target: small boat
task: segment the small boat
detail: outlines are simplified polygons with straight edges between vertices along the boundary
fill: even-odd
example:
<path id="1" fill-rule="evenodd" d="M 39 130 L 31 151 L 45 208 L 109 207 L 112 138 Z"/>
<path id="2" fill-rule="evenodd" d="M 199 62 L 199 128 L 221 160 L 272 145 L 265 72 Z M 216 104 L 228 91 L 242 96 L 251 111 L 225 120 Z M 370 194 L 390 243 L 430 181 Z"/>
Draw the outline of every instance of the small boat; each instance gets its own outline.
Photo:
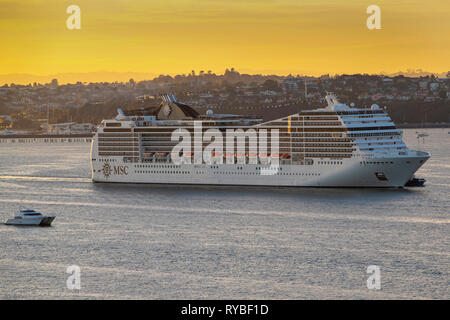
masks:
<path id="1" fill-rule="evenodd" d="M 1 134 L 4 135 L 16 135 L 16 132 L 8 130 L 4 129 L 6 130 L 3 130 Z"/>
<path id="2" fill-rule="evenodd" d="M 429 136 L 429 134 L 425 132 L 420 132 L 416 131 L 417 137 L 418 138 L 423 138 Z"/>
<path id="3" fill-rule="evenodd" d="M 9 219 L 3 224 L 8 225 L 12 225 L 33 226 L 50 226 L 52 222 L 55 218 L 55 216 L 46 216 L 41 214 L 41 213 L 31 209 L 19 209 L 19 212 L 15 215 L 13 219 Z"/>
<path id="4" fill-rule="evenodd" d="M 426 180 L 422 178 L 417 178 L 413 176 L 405 185 L 405 187 L 424 187 Z"/>

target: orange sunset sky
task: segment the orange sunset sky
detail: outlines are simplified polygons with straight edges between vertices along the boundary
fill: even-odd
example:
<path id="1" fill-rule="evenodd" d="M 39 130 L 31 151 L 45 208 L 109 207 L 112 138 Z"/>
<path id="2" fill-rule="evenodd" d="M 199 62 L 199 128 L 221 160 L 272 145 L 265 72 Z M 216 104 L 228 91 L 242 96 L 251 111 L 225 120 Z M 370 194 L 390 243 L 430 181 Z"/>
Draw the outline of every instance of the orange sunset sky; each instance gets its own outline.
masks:
<path id="1" fill-rule="evenodd" d="M 147 79 L 160 74 L 177 74 L 203 70 L 222 74 L 226 68 L 233 67 L 243 73 L 320 75 L 342 73 L 391 73 L 419 68 L 429 72 L 440 73 L 450 70 L 450 0 L 409 1 L 305 0 L 78 0 L 0 0 L 0 27 L 2 38 L 0 54 L 0 83 L 8 82 L 25 83 L 57 76 L 61 83 L 79 81 L 123 81 L 133 77 L 137 80 Z M 368 30 L 366 26 L 366 7 L 376 3 L 381 9 L 381 30 Z M 68 30 L 66 26 L 68 15 L 65 8 L 76 3 L 81 9 L 81 30 Z"/>

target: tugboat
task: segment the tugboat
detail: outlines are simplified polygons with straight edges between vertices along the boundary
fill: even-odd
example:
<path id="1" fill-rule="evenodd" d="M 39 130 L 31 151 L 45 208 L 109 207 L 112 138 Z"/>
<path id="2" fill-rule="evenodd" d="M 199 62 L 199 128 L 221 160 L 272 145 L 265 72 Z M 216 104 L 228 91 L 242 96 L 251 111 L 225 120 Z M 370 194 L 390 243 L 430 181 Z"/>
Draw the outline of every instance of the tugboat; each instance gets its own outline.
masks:
<path id="1" fill-rule="evenodd" d="M 424 178 L 416 178 L 414 175 L 405 185 L 405 187 L 424 187 L 424 185 L 426 181 Z"/>
<path id="2" fill-rule="evenodd" d="M 15 215 L 13 219 L 9 219 L 3 224 L 7 225 L 11 225 L 32 226 L 50 226 L 52 222 L 55 218 L 55 216 L 45 216 L 41 214 L 41 213 L 31 209 L 19 209 L 19 212 Z"/>

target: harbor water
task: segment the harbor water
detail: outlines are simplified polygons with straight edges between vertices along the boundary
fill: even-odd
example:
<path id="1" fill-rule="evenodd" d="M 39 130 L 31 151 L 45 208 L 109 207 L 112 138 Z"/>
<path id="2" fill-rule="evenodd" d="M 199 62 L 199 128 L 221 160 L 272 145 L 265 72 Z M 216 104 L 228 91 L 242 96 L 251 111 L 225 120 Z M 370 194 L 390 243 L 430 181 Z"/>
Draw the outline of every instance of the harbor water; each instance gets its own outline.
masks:
<path id="1" fill-rule="evenodd" d="M 0 143 L 0 219 L 5 220 L 12 217 L 19 207 L 28 207 L 56 217 L 51 228 L 0 226 L 0 299 L 398 299 L 449 299 L 450 241 L 450 129 L 425 129 L 429 136 L 417 139 L 415 129 L 405 129 L 405 141 L 411 149 L 420 149 L 433 153 L 430 159 L 416 175 L 427 180 L 425 188 L 395 189 L 283 188 L 97 184 L 90 182 L 89 146 L 88 142 L 56 143 Z M 381 289 L 367 289 L 367 268 L 372 265 L 379 267 Z M 70 289 L 67 284 L 69 266 L 79 266 L 81 289 Z"/>

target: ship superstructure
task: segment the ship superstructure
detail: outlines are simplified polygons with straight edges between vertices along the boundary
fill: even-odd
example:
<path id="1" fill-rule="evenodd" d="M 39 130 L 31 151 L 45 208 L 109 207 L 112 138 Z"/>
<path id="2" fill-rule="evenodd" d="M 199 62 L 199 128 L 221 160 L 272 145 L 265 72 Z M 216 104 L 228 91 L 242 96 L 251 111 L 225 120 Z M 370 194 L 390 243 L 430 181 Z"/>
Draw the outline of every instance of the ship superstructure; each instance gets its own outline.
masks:
<path id="1" fill-rule="evenodd" d="M 174 95 L 163 95 L 160 107 L 150 114 L 143 113 L 126 115 L 120 108 L 115 119 L 103 120 L 94 137 L 91 149 L 92 179 L 96 182 L 186 184 L 237 185 L 327 187 L 403 187 L 431 155 L 425 152 L 409 150 L 402 139 L 402 131 L 397 128 L 384 109 L 374 105 L 370 108 L 354 108 L 340 103 L 333 94 L 326 95 L 327 107 L 304 111 L 283 118 L 264 122 L 261 118 L 229 114 L 214 114 L 211 110 L 202 116 L 187 105 L 179 102 Z M 182 161 L 178 157 L 180 142 L 176 133 L 188 134 L 189 140 L 183 142 Z M 211 150 L 211 142 L 223 143 L 223 148 Z M 204 156 L 209 147 L 211 157 Z"/>

